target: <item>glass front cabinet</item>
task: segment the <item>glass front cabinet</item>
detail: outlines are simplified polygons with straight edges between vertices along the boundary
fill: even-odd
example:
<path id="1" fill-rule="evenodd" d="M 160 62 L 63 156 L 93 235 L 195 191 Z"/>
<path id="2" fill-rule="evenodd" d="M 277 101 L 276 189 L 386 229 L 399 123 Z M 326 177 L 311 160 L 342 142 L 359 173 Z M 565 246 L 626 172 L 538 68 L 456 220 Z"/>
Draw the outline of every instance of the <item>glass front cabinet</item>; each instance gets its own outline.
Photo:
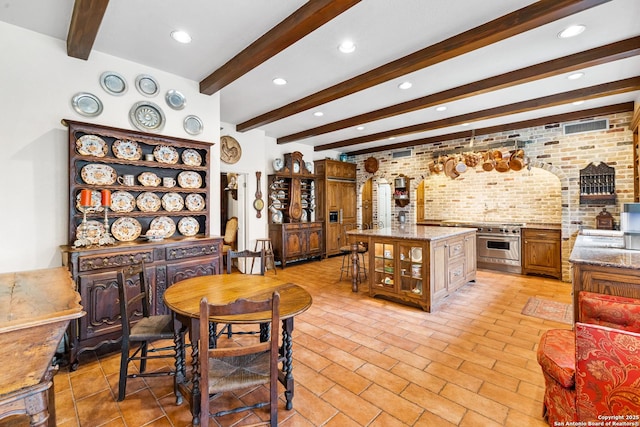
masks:
<path id="1" fill-rule="evenodd" d="M 427 252 L 422 242 L 408 242 L 404 243 L 394 242 L 380 242 L 374 243 L 373 260 L 373 283 L 372 290 L 374 294 L 382 290 L 423 305 L 419 302 L 424 299 L 425 261 L 422 254 Z"/>

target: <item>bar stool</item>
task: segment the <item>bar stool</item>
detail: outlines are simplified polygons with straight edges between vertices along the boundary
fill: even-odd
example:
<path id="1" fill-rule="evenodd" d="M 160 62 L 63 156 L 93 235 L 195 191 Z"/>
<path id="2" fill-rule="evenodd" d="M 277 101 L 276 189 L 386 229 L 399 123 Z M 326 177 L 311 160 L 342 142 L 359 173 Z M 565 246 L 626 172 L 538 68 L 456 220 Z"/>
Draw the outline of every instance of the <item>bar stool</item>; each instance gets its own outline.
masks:
<path id="1" fill-rule="evenodd" d="M 275 260 L 271 240 L 270 238 L 264 238 L 260 239 L 256 239 L 256 243 L 255 245 L 254 252 L 263 251 L 264 249 L 265 259 L 265 273 L 269 268 L 273 269 L 275 274 L 277 275 L 277 271 L 275 267 Z M 253 271 L 253 266 L 256 258 L 253 258 L 251 266 L 251 271 Z"/>
<path id="2" fill-rule="evenodd" d="M 364 229 L 368 228 L 359 224 L 346 224 L 343 228 L 343 237 L 347 240 L 347 244 L 340 247 L 340 251 L 343 255 L 341 269 L 340 280 L 342 280 L 343 273 L 346 273 L 346 277 L 348 278 L 352 272 L 351 245 L 350 239 L 347 236 L 346 232 L 355 229 Z M 365 254 L 369 250 L 363 242 L 358 242 L 357 274 L 357 280 L 362 283 L 367 277 L 367 270 L 365 262 Z"/>

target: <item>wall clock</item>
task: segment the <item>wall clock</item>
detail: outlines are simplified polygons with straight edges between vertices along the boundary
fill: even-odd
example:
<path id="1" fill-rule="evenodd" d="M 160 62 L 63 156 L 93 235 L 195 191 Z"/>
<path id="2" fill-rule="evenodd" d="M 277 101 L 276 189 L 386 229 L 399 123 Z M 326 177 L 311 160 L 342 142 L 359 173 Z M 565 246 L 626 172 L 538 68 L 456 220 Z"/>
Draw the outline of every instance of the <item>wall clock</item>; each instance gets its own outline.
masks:
<path id="1" fill-rule="evenodd" d="M 261 211 L 264 207 L 264 201 L 262 200 L 261 183 L 260 185 L 261 176 L 261 172 L 256 170 L 257 188 L 255 195 L 256 199 L 254 201 L 253 205 L 257 212 L 256 215 L 257 218 L 261 218 Z"/>
<path id="2" fill-rule="evenodd" d="M 234 138 L 230 136 L 222 136 L 220 139 L 220 159 L 224 162 L 228 164 L 232 164 L 237 163 L 240 159 L 242 154 L 242 150 L 240 145 L 238 141 Z"/>

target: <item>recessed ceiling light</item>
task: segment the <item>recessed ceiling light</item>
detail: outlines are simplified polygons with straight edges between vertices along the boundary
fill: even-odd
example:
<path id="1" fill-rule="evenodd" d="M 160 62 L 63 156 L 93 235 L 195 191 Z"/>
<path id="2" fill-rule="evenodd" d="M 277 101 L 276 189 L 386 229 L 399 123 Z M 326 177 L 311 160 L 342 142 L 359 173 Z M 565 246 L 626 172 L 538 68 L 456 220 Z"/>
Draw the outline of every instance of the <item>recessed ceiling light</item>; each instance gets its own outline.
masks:
<path id="1" fill-rule="evenodd" d="M 277 85 L 286 85 L 287 83 L 287 81 L 283 78 L 274 78 L 273 81 L 274 84 Z"/>
<path id="2" fill-rule="evenodd" d="M 448 110 L 446 106 L 439 106 L 435 108 L 435 110 L 440 112 Z"/>
<path id="3" fill-rule="evenodd" d="M 361 131 L 365 129 L 365 127 L 363 126 L 360 126 L 356 127 L 356 129 L 357 130 Z"/>
<path id="4" fill-rule="evenodd" d="M 559 33 L 558 32 L 558 37 L 561 38 L 568 38 L 576 36 L 580 34 L 585 31 L 586 27 L 585 25 L 579 24 L 577 25 L 572 25 L 566 28 Z"/>
<path id="5" fill-rule="evenodd" d="M 469 123 L 463 123 L 462 126 L 468 126 L 471 124 Z"/>
<path id="6" fill-rule="evenodd" d="M 578 100 L 580 101 L 576 101 L 572 102 L 572 105 L 577 105 L 575 106 L 583 104 L 585 102 L 582 100 Z"/>
<path id="7" fill-rule="evenodd" d="M 356 47 L 356 46 L 352 40 L 344 40 L 338 47 L 338 49 L 343 53 L 351 53 L 355 51 Z"/>
<path id="8" fill-rule="evenodd" d="M 171 31 L 171 37 L 178 42 L 185 44 L 190 43 L 192 40 L 191 36 L 186 32 L 181 30 Z"/>
<path id="9" fill-rule="evenodd" d="M 325 114 L 321 111 L 317 111 L 312 114 L 317 117 L 321 117 Z"/>
<path id="10" fill-rule="evenodd" d="M 582 78 L 584 75 L 584 73 L 582 72 L 575 72 L 577 73 L 573 73 L 566 77 L 570 80 L 574 80 Z"/>
<path id="11" fill-rule="evenodd" d="M 393 140 L 397 137 L 392 137 L 394 136 L 388 138 L 389 140 Z"/>
<path id="12" fill-rule="evenodd" d="M 412 87 L 412 83 L 411 82 L 405 81 L 398 85 L 398 88 L 404 90 L 408 89 Z"/>

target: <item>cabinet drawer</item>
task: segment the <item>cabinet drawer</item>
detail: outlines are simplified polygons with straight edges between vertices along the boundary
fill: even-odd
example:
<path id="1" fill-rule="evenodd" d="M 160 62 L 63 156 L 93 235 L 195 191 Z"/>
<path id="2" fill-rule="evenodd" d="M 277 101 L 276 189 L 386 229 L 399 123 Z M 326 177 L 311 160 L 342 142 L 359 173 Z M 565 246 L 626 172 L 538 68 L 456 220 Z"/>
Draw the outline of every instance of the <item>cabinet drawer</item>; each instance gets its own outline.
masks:
<path id="1" fill-rule="evenodd" d="M 155 261 L 153 249 L 149 249 L 144 251 L 101 254 L 78 256 L 78 272 L 84 272 L 103 269 L 118 269 L 143 262 L 148 263 Z"/>
<path id="2" fill-rule="evenodd" d="M 463 258 L 459 260 L 449 264 L 448 269 L 448 290 L 450 291 L 454 290 L 466 282 L 466 268 L 465 259 Z"/>
<path id="3" fill-rule="evenodd" d="M 220 245 L 217 243 L 210 244 L 194 245 L 192 244 L 188 246 L 181 247 L 179 246 L 166 248 L 166 252 L 165 256 L 167 261 L 172 261 L 207 256 L 219 256 L 221 249 Z"/>
<path id="4" fill-rule="evenodd" d="M 448 255 L 449 259 L 451 259 L 461 257 L 464 255 L 464 241 L 465 240 L 461 239 L 460 240 L 456 240 L 449 243 L 448 248 Z"/>
<path id="5" fill-rule="evenodd" d="M 560 230 L 544 230 L 528 229 L 524 229 L 523 232 L 523 237 L 531 239 L 552 240 L 560 240 Z"/>

